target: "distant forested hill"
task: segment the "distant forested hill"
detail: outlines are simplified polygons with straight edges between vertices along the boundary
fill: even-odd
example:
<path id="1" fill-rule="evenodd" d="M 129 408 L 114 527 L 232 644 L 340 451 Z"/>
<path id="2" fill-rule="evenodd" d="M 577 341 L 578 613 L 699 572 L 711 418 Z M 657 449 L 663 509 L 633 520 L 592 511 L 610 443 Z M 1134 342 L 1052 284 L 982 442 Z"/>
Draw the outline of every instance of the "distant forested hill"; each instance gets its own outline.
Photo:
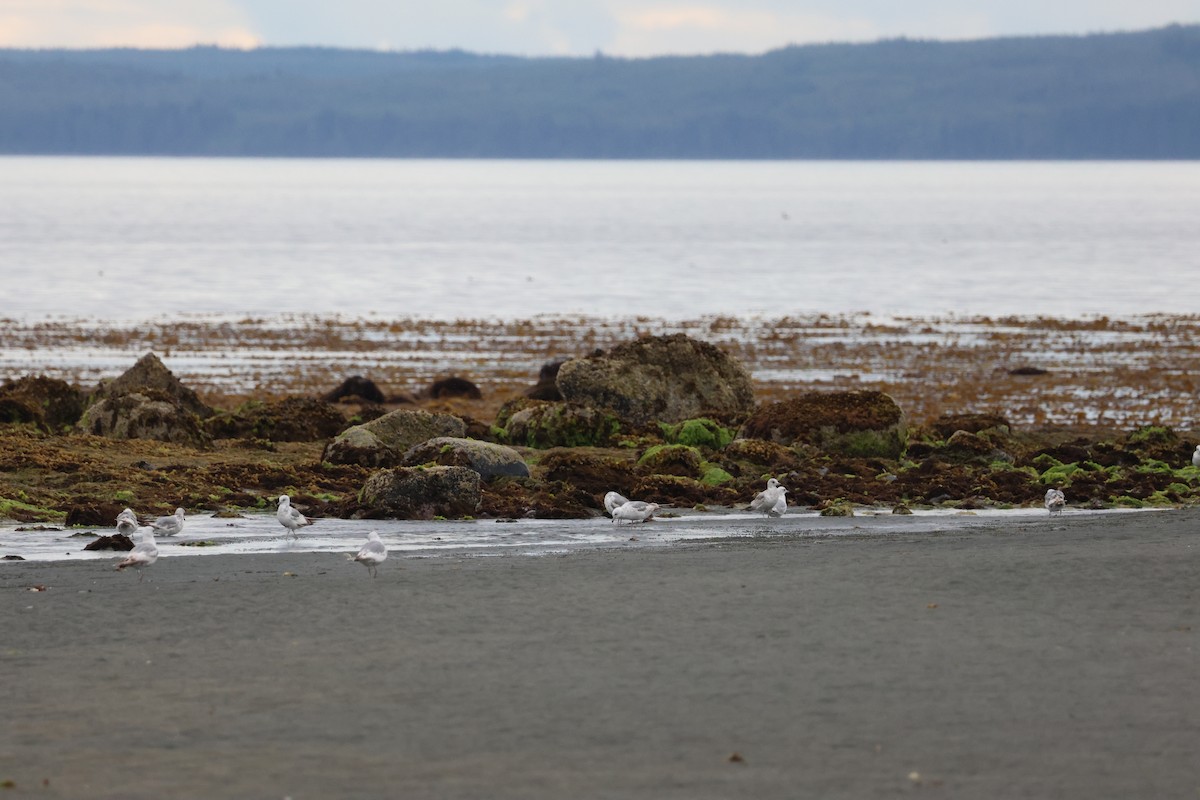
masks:
<path id="1" fill-rule="evenodd" d="M 1005 159 L 1012 158 L 1200 158 L 1200 26 L 1173 26 L 1148 32 L 1070 37 L 1009 38 L 966 42 L 891 40 L 871 44 L 788 47 L 758 56 L 723 55 L 642 59 L 493 57 L 456 52 L 389 53 L 310 48 L 239 51 L 199 48 L 180 51 L 98 50 L 0 50 L 0 153 L 428 157 Z"/>

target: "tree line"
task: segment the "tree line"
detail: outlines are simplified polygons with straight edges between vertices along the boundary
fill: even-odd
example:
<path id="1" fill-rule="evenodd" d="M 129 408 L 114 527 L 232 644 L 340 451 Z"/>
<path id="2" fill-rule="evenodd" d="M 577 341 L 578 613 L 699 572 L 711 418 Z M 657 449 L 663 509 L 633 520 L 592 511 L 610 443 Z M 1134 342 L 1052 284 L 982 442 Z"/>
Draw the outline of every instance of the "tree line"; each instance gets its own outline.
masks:
<path id="1" fill-rule="evenodd" d="M 1083 36 L 1020 37 L 958 42 L 899 39 L 867 44 L 792 46 L 755 56 L 731 55 L 647 58 L 529 58 L 479 55 L 458 51 L 397 53 L 315 48 L 268 48 L 246 51 L 201 47 L 178 51 L 0 49 L 0 153 L 350 157 L 857 159 L 1190 159 L 1200 157 L 1200 25 L 1177 25 L 1151 31 Z"/>

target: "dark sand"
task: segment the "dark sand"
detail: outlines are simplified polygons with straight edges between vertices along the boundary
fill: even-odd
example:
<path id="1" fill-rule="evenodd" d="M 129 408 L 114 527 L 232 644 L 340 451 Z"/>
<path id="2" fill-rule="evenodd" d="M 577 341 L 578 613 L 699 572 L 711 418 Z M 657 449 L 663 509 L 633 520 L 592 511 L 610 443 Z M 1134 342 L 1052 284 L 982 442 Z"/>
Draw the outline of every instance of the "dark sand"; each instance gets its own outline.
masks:
<path id="1" fill-rule="evenodd" d="M 1018 523 L 957 533 L 866 539 L 793 538 L 543 557 L 391 559 L 373 582 L 361 567 L 324 554 L 162 558 L 142 582 L 105 562 L 0 564 L 2 596 L 0 779 L 16 782 L 5 797 L 238 798 L 865 798 L 916 795 L 953 798 L 1200 798 L 1200 511 L 1177 511 Z"/>

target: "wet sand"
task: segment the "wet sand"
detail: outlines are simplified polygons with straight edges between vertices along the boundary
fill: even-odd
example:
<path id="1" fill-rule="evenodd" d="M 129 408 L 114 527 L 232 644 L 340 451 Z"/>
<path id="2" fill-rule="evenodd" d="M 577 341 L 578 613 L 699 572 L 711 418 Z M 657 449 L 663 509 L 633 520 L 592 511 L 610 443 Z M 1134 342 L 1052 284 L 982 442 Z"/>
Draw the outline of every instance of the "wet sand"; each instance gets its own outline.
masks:
<path id="1" fill-rule="evenodd" d="M 163 558 L 142 582 L 105 562 L 0 564 L 4 614 L 0 646 L 4 723 L 0 728 L 0 779 L 16 783 L 6 797 L 206 797 L 670 798 L 1077 797 L 1197 797 L 1200 788 L 1200 510 L 1071 518 L 885 538 L 777 538 L 540 557 L 390 558 L 373 582 L 361 566 L 324 554 Z"/>

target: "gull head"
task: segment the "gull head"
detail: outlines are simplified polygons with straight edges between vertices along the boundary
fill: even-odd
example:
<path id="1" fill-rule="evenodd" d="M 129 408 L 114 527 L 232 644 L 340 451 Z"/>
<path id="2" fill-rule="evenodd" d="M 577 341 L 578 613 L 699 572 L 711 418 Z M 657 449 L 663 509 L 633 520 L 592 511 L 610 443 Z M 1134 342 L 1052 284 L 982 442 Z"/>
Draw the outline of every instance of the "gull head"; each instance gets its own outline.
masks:
<path id="1" fill-rule="evenodd" d="M 290 497 L 285 494 L 281 494 L 278 499 L 278 504 L 281 506 L 290 504 Z"/>
<path id="2" fill-rule="evenodd" d="M 779 487 L 779 481 L 775 478 L 770 478 L 767 483 L 768 489 L 774 489 Z"/>

